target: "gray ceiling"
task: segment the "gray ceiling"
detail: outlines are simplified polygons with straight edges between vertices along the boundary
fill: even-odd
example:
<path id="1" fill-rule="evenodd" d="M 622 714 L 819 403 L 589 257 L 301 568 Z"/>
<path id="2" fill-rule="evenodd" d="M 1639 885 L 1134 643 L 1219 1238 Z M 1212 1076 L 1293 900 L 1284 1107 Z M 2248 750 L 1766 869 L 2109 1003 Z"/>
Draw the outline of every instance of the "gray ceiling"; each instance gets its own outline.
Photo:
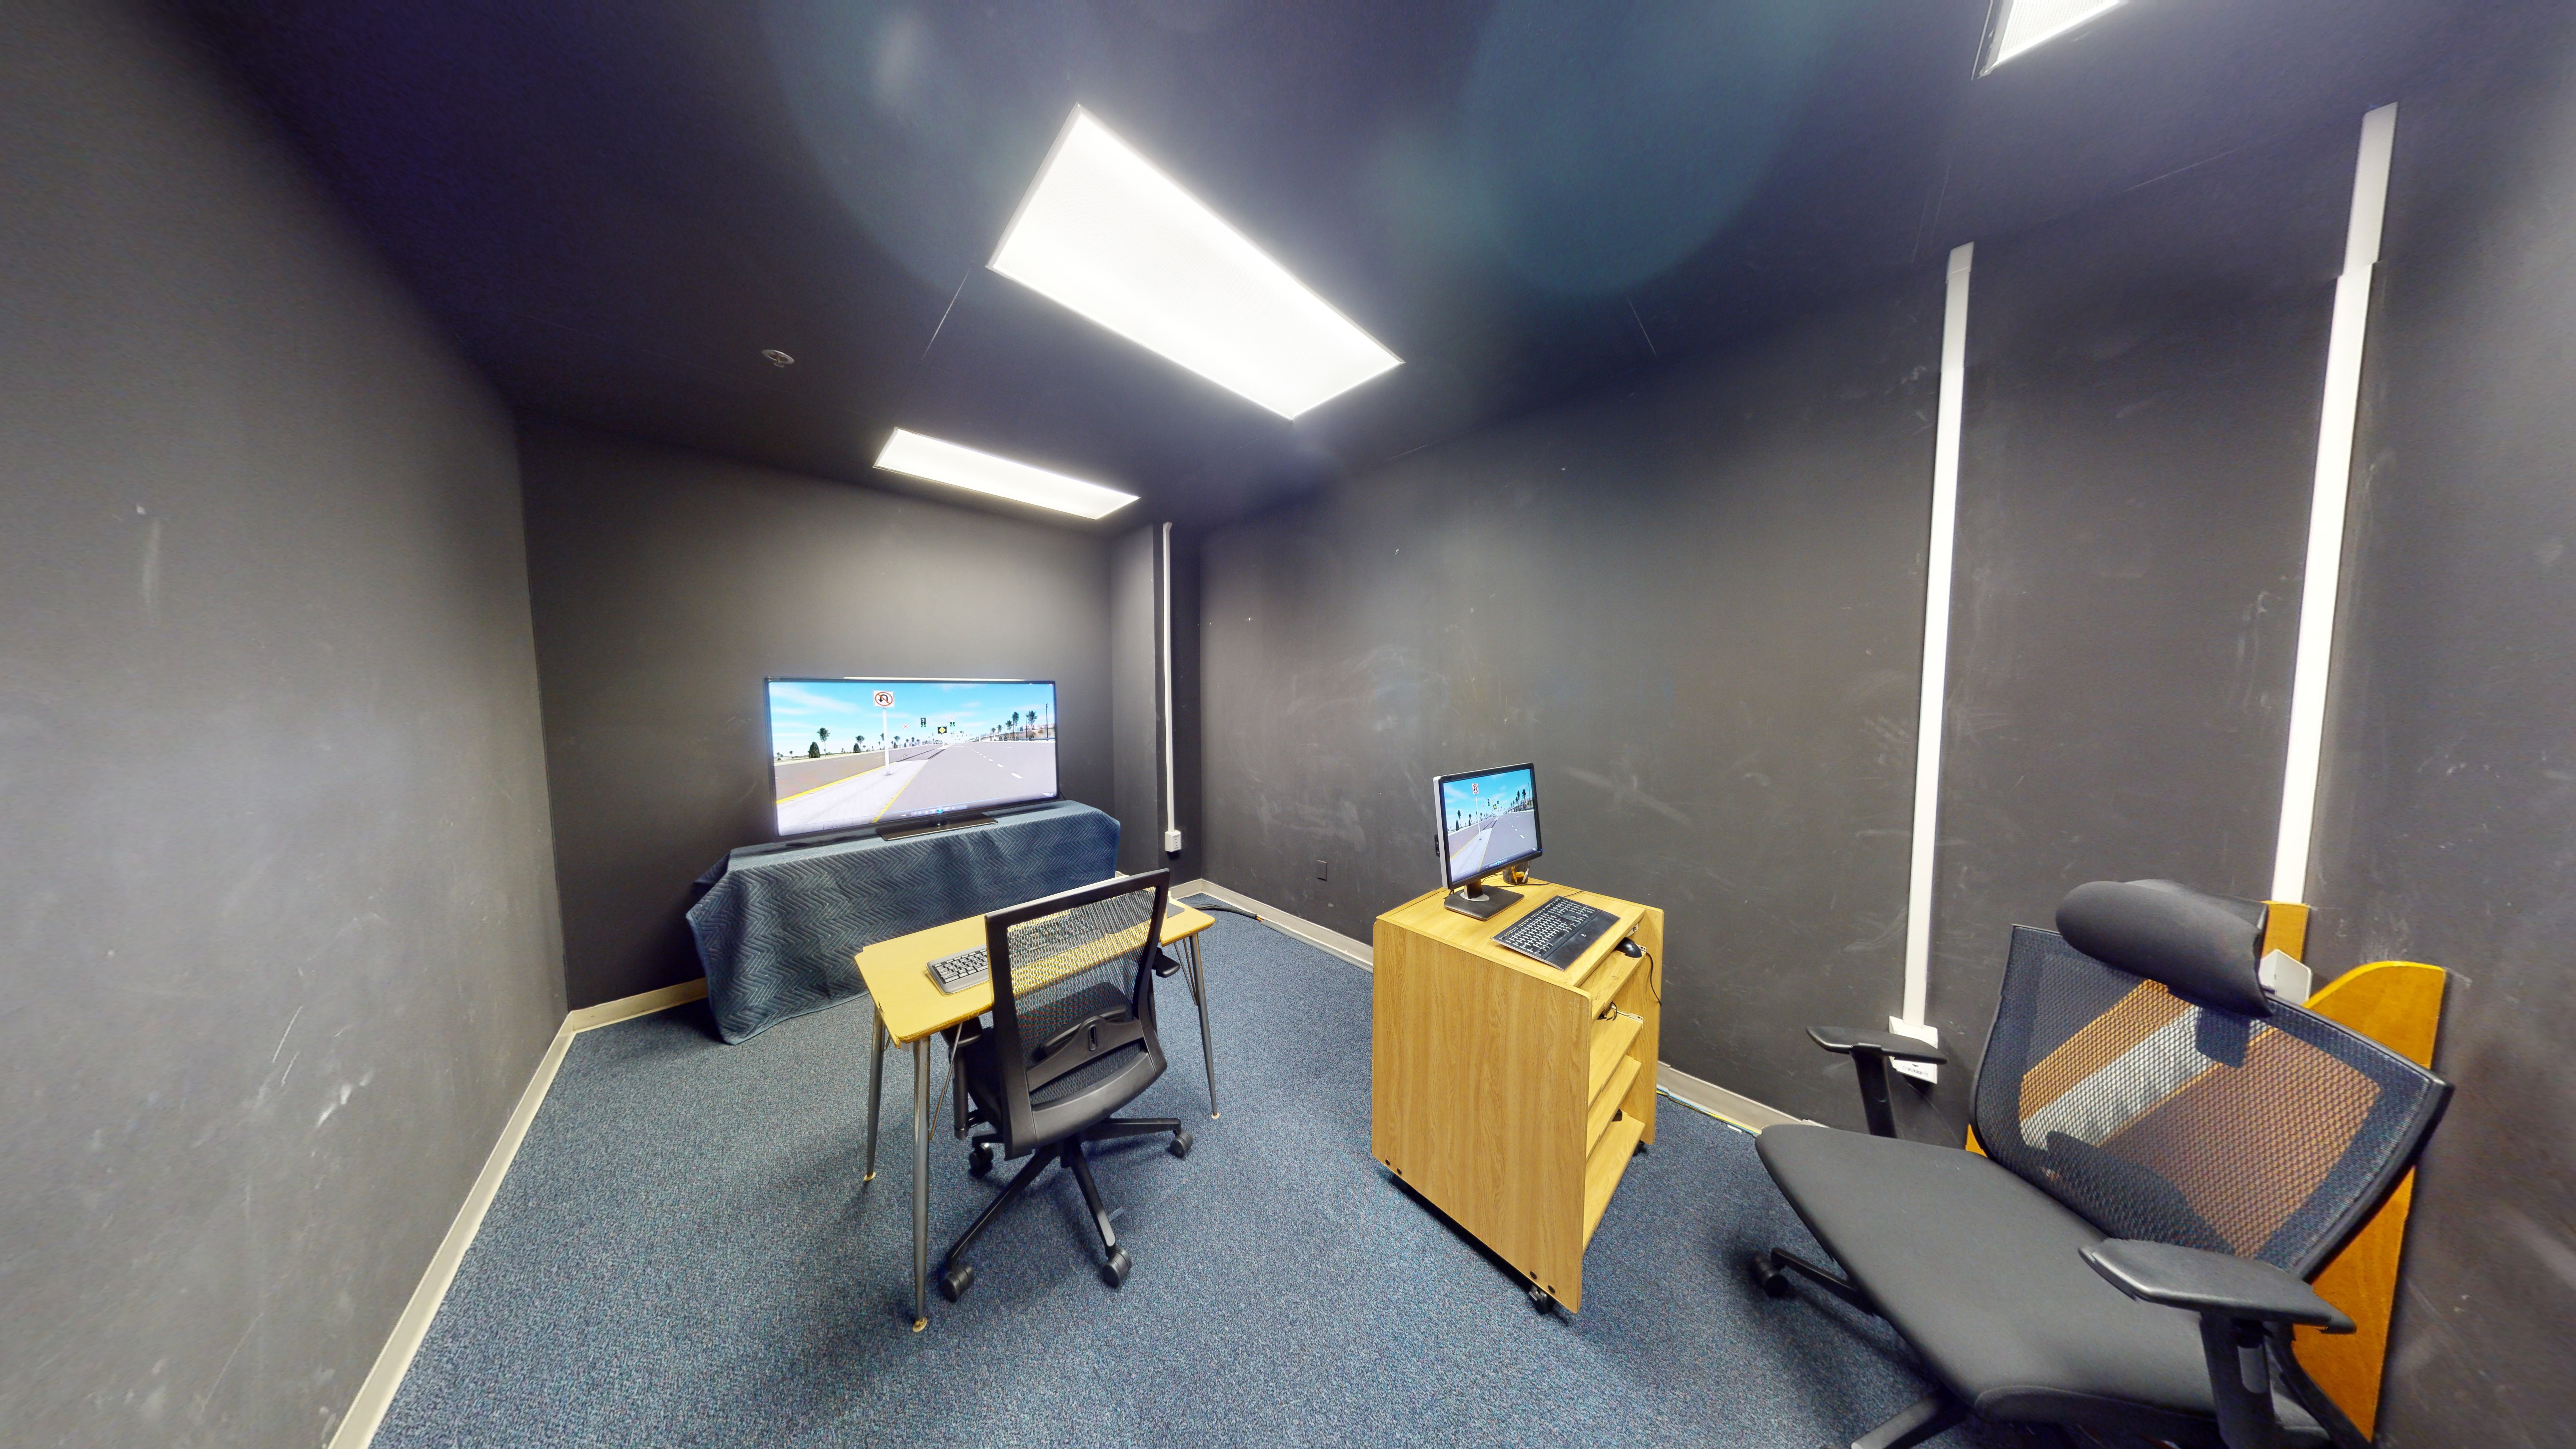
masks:
<path id="1" fill-rule="evenodd" d="M 2135 0 L 2078 33 L 1975 78 L 1987 0 L 1720 0 L 1587 6 L 1562 0 L 1388 4 L 1154 0 L 939 5 L 784 0 L 192 0 L 187 8 L 391 261 L 519 409 L 829 477 L 909 488 L 867 463 L 895 423 L 1130 487 L 1148 500 L 1091 528 L 1215 521 L 1507 414 L 1741 337 L 1829 294 L 1931 265 L 1954 242 L 1998 235 L 2271 135 L 2355 121 L 2487 7 L 2422 0 Z M 1290 424 L 1098 329 L 982 266 L 1069 108 L 1086 105 L 1407 360 L 1394 372 Z"/>

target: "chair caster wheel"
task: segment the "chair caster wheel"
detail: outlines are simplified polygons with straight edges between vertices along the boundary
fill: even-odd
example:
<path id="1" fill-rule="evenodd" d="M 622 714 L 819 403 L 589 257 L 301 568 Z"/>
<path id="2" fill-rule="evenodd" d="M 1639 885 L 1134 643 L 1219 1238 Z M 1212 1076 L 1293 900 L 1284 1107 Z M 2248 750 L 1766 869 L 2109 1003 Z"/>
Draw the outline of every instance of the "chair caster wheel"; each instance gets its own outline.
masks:
<path id="1" fill-rule="evenodd" d="M 969 1166 L 971 1175 L 982 1179 L 990 1173 L 994 1160 L 994 1154 L 989 1148 L 977 1147 L 971 1151 Z"/>
<path id="2" fill-rule="evenodd" d="M 959 1301 L 972 1285 L 976 1273 L 971 1265 L 960 1263 L 949 1266 L 939 1279 L 943 1295 L 953 1303 Z"/>
<path id="3" fill-rule="evenodd" d="M 1751 1259 L 1751 1271 L 1755 1283 L 1765 1295 L 1774 1298 L 1787 1298 L 1791 1292 L 1786 1275 L 1769 1253 L 1758 1253 Z"/>
<path id="4" fill-rule="evenodd" d="M 1187 1130 L 1180 1130 L 1175 1133 L 1168 1150 L 1175 1158 L 1187 1158 L 1194 1144 L 1194 1138 Z"/>
<path id="5" fill-rule="evenodd" d="M 1531 1285 L 1525 1290 L 1534 1310 L 1543 1315 L 1552 1315 L 1557 1307 L 1556 1301 L 1548 1291 L 1536 1285 Z"/>
<path id="6" fill-rule="evenodd" d="M 1103 1281 L 1112 1288 L 1122 1287 L 1132 1270 L 1132 1259 L 1124 1247 L 1112 1249 L 1107 1262 L 1100 1271 Z"/>

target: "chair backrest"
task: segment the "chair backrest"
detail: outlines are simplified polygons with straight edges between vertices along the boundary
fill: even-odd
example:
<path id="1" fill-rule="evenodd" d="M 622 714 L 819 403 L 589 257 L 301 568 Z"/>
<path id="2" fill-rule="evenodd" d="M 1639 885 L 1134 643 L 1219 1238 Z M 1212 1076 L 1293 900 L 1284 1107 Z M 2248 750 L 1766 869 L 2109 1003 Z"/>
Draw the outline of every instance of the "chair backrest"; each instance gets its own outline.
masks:
<path id="1" fill-rule="evenodd" d="M 2305 1278 L 2315 1275 L 2384 1198 L 2438 1121 L 2451 1089 L 2439 1077 L 2360 1034 L 2292 1004 L 2268 1000 L 2249 1013 L 2178 994 L 2164 983 L 2084 954 L 2054 931 L 2015 926 L 1997 1016 L 1975 1087 L 1974 1124 L 1986 1153 L 2115 1237 L 2148 1239 L 2260 1259 Z"/>
<path id="2" fill-rule="evenodd" d="M 995 1049 L 1006 1121 L 1000 1124 L 1014 1154 L 1026 1144 L 1052 1140 L 1107 1116 L 1161 1074 L 1165 1064 L 1154 1023 L 1152 986 L 1170 883 L 1168 869 L 1077 888 L 986 915 L 987 951 L 994 988 Z"/>

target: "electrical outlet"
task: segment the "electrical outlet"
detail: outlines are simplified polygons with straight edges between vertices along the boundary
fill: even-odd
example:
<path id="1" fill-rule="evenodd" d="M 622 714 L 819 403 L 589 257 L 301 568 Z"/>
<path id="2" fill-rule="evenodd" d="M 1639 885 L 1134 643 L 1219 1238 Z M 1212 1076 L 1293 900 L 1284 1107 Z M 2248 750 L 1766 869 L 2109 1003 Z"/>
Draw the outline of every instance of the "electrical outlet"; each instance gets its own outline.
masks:
<path id="1" fill-rule="evenodd" d="M 1164 832 L 1164 848 L 1166 853 L 1177 854 L 1183 849 L 1183 837 L 1181 831 L 1175 829 Z"/>
<path id="2" fill-rule="evenodd" d="M 1316 879 L 1320 881 L 1329 881 L 1329 860 L 1317 859 L 1315 863 L 1315 871 Z"/>

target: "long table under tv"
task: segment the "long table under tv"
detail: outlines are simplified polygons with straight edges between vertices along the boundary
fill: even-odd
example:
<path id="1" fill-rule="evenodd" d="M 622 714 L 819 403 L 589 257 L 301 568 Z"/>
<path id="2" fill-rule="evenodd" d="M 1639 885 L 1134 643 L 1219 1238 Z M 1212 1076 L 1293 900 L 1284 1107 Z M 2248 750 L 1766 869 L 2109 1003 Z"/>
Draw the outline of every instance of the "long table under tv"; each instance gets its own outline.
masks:
<path id="1" fill-rule="evenodd" d="M 1116 871 L 1119 822 L 1089 805 L 1060 801 L 995 813 L 991 823 L 885 839 L 872 837 L 742 847 L 698 879 L 704 893 L 686 914 L 708 981 L 708 1006 L 724 1040 L 743 1041 L 775 1023 L 862 993 L 866 989 L 852 958 L 861 950 L 882 941 L 1107 878 Z"/>

